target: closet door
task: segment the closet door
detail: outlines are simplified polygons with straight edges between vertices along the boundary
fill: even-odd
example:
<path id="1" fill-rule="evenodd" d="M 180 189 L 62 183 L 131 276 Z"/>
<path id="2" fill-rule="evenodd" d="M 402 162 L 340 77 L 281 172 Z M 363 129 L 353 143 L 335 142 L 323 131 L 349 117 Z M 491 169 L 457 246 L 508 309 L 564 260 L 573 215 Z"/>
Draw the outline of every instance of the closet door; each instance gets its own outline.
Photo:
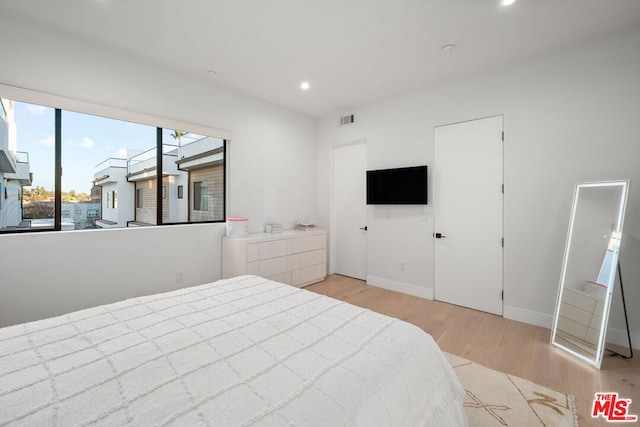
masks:
<path id="1" fill-rule="evenodd" d="M 434 200 L 434 299 L 499 315 L 503 314 L 502 292 L 503 288 L 503 116 L 488 118 L 448 125 L 435 128 L 435 145 L 433 182 Z"/>

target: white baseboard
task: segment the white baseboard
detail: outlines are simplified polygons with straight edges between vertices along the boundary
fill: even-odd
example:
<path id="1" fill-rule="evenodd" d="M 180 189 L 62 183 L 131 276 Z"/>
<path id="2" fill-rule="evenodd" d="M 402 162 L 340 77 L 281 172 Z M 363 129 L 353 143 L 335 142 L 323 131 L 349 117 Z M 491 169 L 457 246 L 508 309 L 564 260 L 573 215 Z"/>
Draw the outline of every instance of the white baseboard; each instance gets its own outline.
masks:
<path id="1" fill-rule="evenodd" d="M 426 288 L 410 284 L 404 283 L 369 275 L 367 275 L 367 284 L 378 287 L 419 297 L 426 299 L 433 300 L 433 288 Z"/>
<path id="2" fill-rule="evenodd" d="M 551 329 L 553 322 L 553 316 L 548 314 L 533 311 L 516 307 L 504 305 L 503 308 L 503 316 L 504 318 L 518 321 L 546 328 Z"/>
<path id="3" fill-rule="evenodd" d="M 503 306 L 503 317 L 509 319 L 518 321 L 546 328 L 551 329 L 553 324 L 553 316 L 549 314 L 541 313 L 507 305 Z M 607 333 L 606 342 L 613 344 L 628 347 L 628 340 L 626 330 L 612 328 L 608 328 Z M 640 344 L 640 333 L 632 332 L 631 337 L 632 343 L 634 348 Z"/>

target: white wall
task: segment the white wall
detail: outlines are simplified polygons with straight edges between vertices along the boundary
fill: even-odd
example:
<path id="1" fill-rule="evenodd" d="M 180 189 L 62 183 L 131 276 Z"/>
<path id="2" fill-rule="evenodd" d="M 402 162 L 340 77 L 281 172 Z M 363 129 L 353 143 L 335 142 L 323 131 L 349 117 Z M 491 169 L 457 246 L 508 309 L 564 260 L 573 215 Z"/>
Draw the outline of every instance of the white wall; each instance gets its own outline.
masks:
<path id="1" fill-rule="evenodd" d="M 251 231 L 263 230 L 265 221 L 279 221 L 291 228 L 298 218 L 313 218 L 315 213 L 315 163 L 316 120 L 215 85 L 203 72 L 203 78 L 188 76 L 157 64 L 81 40 L 57 30 L 25 20 L 21 17 L 3 15 L 0 20 L 0 83 L 34 90 L 106 106 L 231 131 L 227 216 L 249 217 Z M 114 300 L 140 293 L 150 293 L 175 287 L 175 257 L 179 257 L 184 267 L 185 286 L 220 278 L 222 224 L 193 227 L 155 228 L 140 230 L 103 230 L 98 232 L 40 233 L 27 236 L 0 235 L 0 326 Z M 143 269 L 131 259 L 133 253 L 145 253 L 146 265 Z"/>
<path id="2" fill-rule="evenodd" d="M 637 346 L 640 342 L 640 311 L 632 309 L 640 305 L 640 188 L 640 56 L 640 27 L 559 49 L 527 60 L 478 74 L 460 78 L 324 118 L 319 123 L 318 168 L 318 205 L 320 224 L 325 228 L 330 219 L 332 146 L 345 142 L 366 139 L 368 144 L 368 169 L 424 164 L 433 165 L 434 126 L 504 114 L 505 132 L 504 166 L 505 184 L 504 211 L 504 313 L 506 317 L 549 327 L 555 304 L 574 186 L 579 181 L 631 179 L 632 183 L 621 255 L 627 301 Z M 380 286 L 411 291 L 419 287 L 426 296 L 433 290 L 433 211 L 431 204 L 426 208 L 368 206 L 368 271 L 370 282 Z M 615 294 L 611 326 L 620 330 L 623 326 L 619 296 Z M 355 113 L 355 124 L 338 127 L 339 115 Z M 406 271 L 399 271 L 398 260 L 405 261 Z M 620 333 L 614 339 L 624 342 Z"/>
<path id="3" fill-rule="evenodd" d="M 221 277 L 221 239 L 225 232 L 225 224 L 206 225 L 202 224 L 165 227 L 145 227 L 126 229 L 71 231 L 52 233 L 9 234 L 0 236 L 0 257 L 2 264 L 0 287 L 0 326 L 49 317 L 97 305 L 208 282 Z M 184 282 L 176 283 L 176 272 L 182 272 Z"/>

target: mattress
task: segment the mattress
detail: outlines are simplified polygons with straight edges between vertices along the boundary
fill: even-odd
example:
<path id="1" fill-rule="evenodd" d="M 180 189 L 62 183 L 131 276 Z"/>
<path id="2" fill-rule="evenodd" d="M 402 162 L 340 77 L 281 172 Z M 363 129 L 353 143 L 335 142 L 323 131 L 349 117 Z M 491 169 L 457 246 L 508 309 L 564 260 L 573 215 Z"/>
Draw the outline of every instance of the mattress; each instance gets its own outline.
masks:
<path id="1" fill-rule="evenodd" d="M 464 390 L 444 356 L 430 335 L 413 325 L 318 294 L 255 276 L 242 276 L 175 291 L 131 299 L 42 320 L 0 329 L 0 425 L 45 426 L 99 425 L 330 426 L 449 426 L 466 425 L 462 402 Z"/>

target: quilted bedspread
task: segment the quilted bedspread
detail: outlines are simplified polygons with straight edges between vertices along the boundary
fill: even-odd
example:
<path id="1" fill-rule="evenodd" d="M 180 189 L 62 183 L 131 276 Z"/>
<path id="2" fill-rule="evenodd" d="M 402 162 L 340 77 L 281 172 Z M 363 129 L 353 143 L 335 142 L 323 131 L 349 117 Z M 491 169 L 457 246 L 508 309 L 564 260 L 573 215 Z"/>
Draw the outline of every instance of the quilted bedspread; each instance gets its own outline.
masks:
<path id="1" fill-rule="evenodd" d="M 462 404 L 463 389 L 449 364 L 431 337 L 413 325 L 307 291 L 254 276 L 240 277 L 92 308 L 57 317 L 0 329 L 0 425 L 44 426 L 101 425 L 320 426 L 369 426 L 466 425 Z"/>

